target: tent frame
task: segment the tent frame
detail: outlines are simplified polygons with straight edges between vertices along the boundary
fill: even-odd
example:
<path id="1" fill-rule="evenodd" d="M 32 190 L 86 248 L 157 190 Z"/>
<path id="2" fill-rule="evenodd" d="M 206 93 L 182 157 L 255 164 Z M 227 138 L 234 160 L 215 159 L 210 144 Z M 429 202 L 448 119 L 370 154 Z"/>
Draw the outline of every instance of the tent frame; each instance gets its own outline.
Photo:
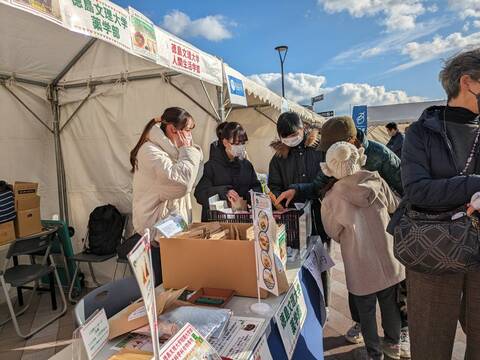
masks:
<path id="1" fill-rule="evenodd" d="M 225 121 L 224 93 L 223 76 L 221 86 L 215 85 L 219 104 L 217 109 L 210 96 L 203 80 L 199 80 L 203 88 L 208 101 L 213 111 L 213 113 L 207 109 L 172 81 L 173 77 L 182 74 L 178 72 L 165 72 L 152 74 L 132 76 L 126 76 L 124 74 L 108 80 L 95 80 L 84 82 L 69 84 L 59 84 L 63 78 L 82 58 L 95 43 L 97 39 L 92 37 L 61 71 L 51 83 L 44 82 L 21 77 L 16 77 L 15 74 L 8 75 L 4 74 L 0 74 L 0 83 L 30 114 L 53 134 L 55 151 L 59 209 L 59 217 L 68 224 L 69 220 L 68 202 L 66 176 L 60 134 L 77 114 L 95 92 L 97 86 L 102 85 L 121 83 L 162 78 L 171 86 L 191 101 L 211 117 L 218 122 Z M 7 81 L 17 82 L 40 87 L 47 89 L 48 93 L 47 100 L 50 102 L 53 116 L 53 129 L 48 126 L 25 102 L 6 85 Z M 65 89 L 81 88 L 84 87 L 89 87 L 89 94 L 82 100 L 78 106 L 62 126 L 60 126 L 60 107 L 58 99 L 58 92 L 60 88 Z M 222 63 L 222 73 L 223 71 L 223 61 Z"/>

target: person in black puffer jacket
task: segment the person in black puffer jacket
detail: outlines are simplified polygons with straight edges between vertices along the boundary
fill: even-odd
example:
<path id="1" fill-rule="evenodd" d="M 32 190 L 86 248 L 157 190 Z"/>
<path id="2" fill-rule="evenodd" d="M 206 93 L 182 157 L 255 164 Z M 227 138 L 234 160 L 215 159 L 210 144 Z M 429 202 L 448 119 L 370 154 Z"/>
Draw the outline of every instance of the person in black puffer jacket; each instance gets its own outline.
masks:
<path id="1" fill-rule="evenodd" d="M 468 204 L 473 194 L 480 191 L 480 160 L 478 142 L 475 148 L 477 132 L 480 126 L 479 118 L 480 102 L 480 48 L 459 54 L 448 61 L 440 74 L 440 79 L 448 97 L 448 106 L 432 107 L 425 110 L 418 121 L 412 124 L 407 131 L 402 154 L 401 171 L 405 194 L 402 204 L 409 204 L 421 211 L 449 211 Z M 425 359 L 446 360 L 451 359 L 457 324 L 459 319 L 467 338 L 465 359 L 480 359 L 480 270 L 473 270 L 463 273 L 432 275 L 407 270 L 409 325 L 411 337 L 411 351 L 412 359 Z M 394 229 L 405 207 L 401 205 L 389 226 L 389 232 Z M 423 243 L 419 234 L 419 246 Z M 471 156 L 473 148 L 475 155 Z"/>
<path id="2" fill-rule="evenodd" d="M 249 202 L 250 198 L 249 190 L 262 192 L 262 188 L 252 164 L 245 157 L 246 153 L 245 144 L 248 140 L 247 134 L 241 125 L 235 122 L 227 122 L 224 127 L 221 134 L 222 141 L 218 143 L 218 147 L 210 154 L 210 160 L 205 164 L 203 175 L 195 190 L 195 197 L 198 203 L 202 205 L 202 221 L 208 221 L 209 198 L 218 194 L 221 200 L 226 200 L 230 203 L 235 202 L 240 198 Z"/>

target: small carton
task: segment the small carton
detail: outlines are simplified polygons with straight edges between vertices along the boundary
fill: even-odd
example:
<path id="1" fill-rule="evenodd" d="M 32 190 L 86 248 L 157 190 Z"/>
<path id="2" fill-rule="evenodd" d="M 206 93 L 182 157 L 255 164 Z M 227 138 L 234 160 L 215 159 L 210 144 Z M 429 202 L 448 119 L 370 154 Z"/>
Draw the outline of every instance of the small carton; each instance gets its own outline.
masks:
<path id="1" fill-rule="evenodd" d="M 232 289 L 238 296 L 257 297 L 257 282 L 254 234 L 252 224 L 230 223 L 219 224 L 224 230 L 228 230 L 232 239 L 204 239 L 196 237 L 185 237 L 181 233 L 173 238 L 160 238 L 160 247 L 163 281 L 163 286 L 167 289 L 171 288 L 176 289 L 186 287 L 190 290 L 198 290 L 202 288 Z M 280 293 L 282 293 L 288 289 L 288 284 L 285 271 L 277 269 Z M 201 226 L 213 226 L 214 223 L 191 224 L 189 233 Z M 267 292 L 263 290 L 259 293 L 263 299 L 267 296 Z"/>
<path id="2" fill-rule="evenodd" d="M 37 194 L 38 187 L 38 183 L 28 182 L 15 182 L 14 185 L 15 207 L 17 212 L 17 217 L 15 221 L 15 228 L 17 237 L 25 237 L 42 231 L 40 211 L 40 198 Z"/>
<path id="3" fill-rule="evenodd" d="M 7 221 L 9 222 L 1 223 L 0 226 L 0 246 L 3 245 L 7 244 L 14 240 L 15 240 L 16 236 L 15 235 L 14 221 Z"/>

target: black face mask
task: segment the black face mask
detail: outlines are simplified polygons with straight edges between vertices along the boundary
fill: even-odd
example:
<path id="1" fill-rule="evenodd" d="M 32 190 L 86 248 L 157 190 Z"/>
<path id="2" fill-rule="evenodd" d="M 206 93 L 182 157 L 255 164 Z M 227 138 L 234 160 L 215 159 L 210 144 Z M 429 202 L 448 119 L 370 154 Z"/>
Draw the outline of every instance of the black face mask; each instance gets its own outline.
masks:
<path id="1" fill-rule="evenodd" d="M 477 114 L 479 114 L 480 110 L 480 93 L 476 94 L 472 91 L 469 88 L 469 92 L 476 97 L 477 103 Z"/>

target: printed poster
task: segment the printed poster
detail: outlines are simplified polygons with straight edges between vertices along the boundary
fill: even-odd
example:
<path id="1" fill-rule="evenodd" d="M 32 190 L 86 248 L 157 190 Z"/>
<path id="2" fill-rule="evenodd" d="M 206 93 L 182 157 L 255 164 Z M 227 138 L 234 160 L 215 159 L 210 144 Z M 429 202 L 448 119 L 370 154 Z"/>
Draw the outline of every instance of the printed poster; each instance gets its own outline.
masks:
<path id="1" fill-rule="evenodd" d="M 127 256 L 131 265 L 132 270 L 138 283 L 141 292 L 149 323 L 153 346 L 153 351 L 156 359 L 158 359 L 159 349 L 159 342 L 156 301 L 151 253 L 150 233 L 147 228 L 145 235 L 139 240 L 135 246 Z"/>
<path id="2" fill-rule="evenodd" d="M 126 10 L 109 1 L 103 0 L 62 0 L 62 7 L 64 22 L 65 26 L 73 31 L 77 32 L 106 41 L 127 51 L 131 51 L 131 45 L 129 23 L 129 16 Z"/>
<path id="3" fill-rule="evenodd" d="M 225 72 L 226 82 L 228 90 L 230 100 L 230 104 L 233 105 L 247 106 L 247 101 L 245 89 L 244 84 L 244 76 L 233 69 L 225 65 Z"/>
<path id="4" fill-rule="evenodd" d="M 158 52 L 157 45 L 155 26 L 151 20 L 144 15 L 133 8 L 129 6 L 130 22 L 130 28 L 133 51 L 140 55 L 156 61 Z"/>
<path id="5" fill-rule="evenodd" d="M 254 343 L 263 329 L 263 326 L 266 320 L 259 318 L 253 318 L 233 316 L 230 320 L 226 329 L 221 337 L 212 341 L 211 344 L 221 356 L 234 360 L 251 360 L 252 350 L 255 344 Z"/>
<path id="6" fill-rule="evenodd" d="M 300 333 L 305 321 L 307 313 L 307 310 L 302 288 L 298 276 L 297 276 L 282 302 L 280 307 L 275 315 L 275 319 L 289 360 L 292 358 Z"/>
<path id="7" fill-rule="evenodd" d="M 12 0 L 12 4 L 27 11 L 43 17 L 49 20 L 52 20 L 56 22 L 62 22 L 62 18 L 60 4 L 60 0 Z"/>
<path id="8" fill-rule="evenodd" d="M 178 333 L 163 346 L 159 356 L 159 360 L 181 360 L 185 359 L 192 360 L 221 360 L 221 358 L 215 350 L 200 334 L 191 324 L 187 323 Z"/>
<path id="9" fill-rule="evenodd" d="M 261 193 L 252 192 L 252 201 L 253 223 L 255 235 L 255 246 L 257 269 L 257 281 L 259 287 L 268 291 L 277 296 L 279 295 L 279 289 L 277 275 L 274 249 L 274 245 L 277 229 L 277 225 L 274 219 L 272 209 L 272 204 L 269 196 Z"/>

